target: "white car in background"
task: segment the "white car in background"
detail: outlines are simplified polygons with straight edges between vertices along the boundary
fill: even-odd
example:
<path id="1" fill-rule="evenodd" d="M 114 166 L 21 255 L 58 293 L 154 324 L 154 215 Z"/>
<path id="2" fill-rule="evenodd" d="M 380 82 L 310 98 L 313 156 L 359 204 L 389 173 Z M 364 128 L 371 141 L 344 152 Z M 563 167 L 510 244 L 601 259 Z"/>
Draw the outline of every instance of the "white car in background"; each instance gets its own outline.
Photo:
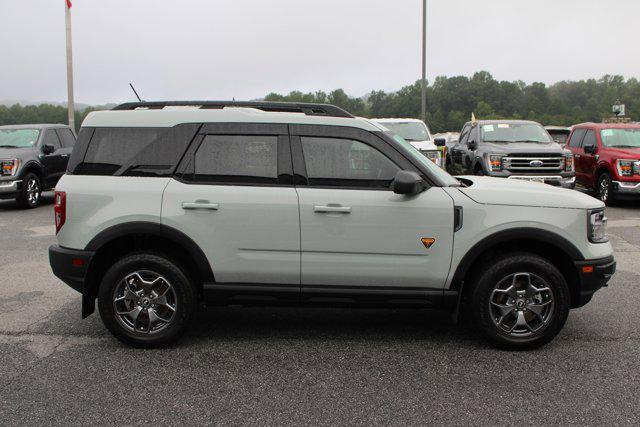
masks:
<path id="1" fill-rule="evenodd" d="M 400 136 L 420 151 L 424 155 L 439 166 L 444 168 L 443 156 L 442 152 L 435 143 L 429 128 L 422 120 L 410 118 L 378 118 L 371 121 L 382 126 Z"/>

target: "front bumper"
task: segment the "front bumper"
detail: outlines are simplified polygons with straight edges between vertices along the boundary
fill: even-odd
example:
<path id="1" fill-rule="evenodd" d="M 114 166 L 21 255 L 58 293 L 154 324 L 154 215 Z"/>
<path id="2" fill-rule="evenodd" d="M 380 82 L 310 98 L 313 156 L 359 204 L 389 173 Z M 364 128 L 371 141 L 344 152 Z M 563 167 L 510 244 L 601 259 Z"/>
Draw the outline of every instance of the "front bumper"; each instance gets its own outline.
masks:
<path id="1" fill-rule="evenodd" d="M 560 186 L 564 188 L 575 188 L 575 176 L 568 177 L 564 177 L 560 175 L 511 175 L 506 178 L 510 179 L 514 179 L 532 181 L 540 182 L 556 186 Z"/>
<path id="2" fill-rule="evenodd" d="M 4 199 L 15 198 L 19 195 L 22 190 L 22 180 L 15 180 L 11 181 L 0 181 L 0 199 Z"/>
<path id="3" fill-rule="evenodd" d="M 572 308 L 577 308 L 583 306 L 590 301 L 594 293 L 601 288 L 607 285 L 608 282 L 616 270 L 616 263 L 613 256 L 594 260 L 576 261 L 575 264 L 578 274 L 579 282 L 579 294 L 577 300 L 572 303 Z"/>
<path id="4" fill-rule="evenodd" d="M 612 189 L 615 194 L 625 196 L 625 195 L 632 196 L 640 196 L 640 182 L 632 182 L 616 181 L 612 181 Z"/>

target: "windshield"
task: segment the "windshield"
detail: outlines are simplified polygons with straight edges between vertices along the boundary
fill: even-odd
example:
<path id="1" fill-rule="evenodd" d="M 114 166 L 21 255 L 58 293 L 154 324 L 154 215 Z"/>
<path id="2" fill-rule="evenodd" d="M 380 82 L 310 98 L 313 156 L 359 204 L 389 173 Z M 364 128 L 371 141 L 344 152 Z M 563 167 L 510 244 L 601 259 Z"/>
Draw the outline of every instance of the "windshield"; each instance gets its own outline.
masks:
<path id="1" fill-rule="evenodd" d="M 568 138 L 570 131 L 556 130 L 548 130 L 549 133 L 554 141 L 563 145 L 565 144 Z"/>
<path id="2" fill-rule="evenodd" d="M 38 139 L 40 132 L 38 129 L 0 129 L 0 147 L 13 148 L 30 147 L 34 146 Z"/>
<path id="3" fill-rule="evenodd" d="M 503 143 L 516 142 L 547 143 L 551 143 L 552 139 L 542 126 L 536 124 L 526 123 L 522 124 L 506 123 L 496 123 L 492 124 L 486 124 L 481 126 L 482 134 L 482 142 L 505 142 Z"/>
<path id="4" fill-rule="evenodd" d="M 603 146 L 607 147 L 622 148 L 640 148 L 640 127 L 635 129 L 605 129 L 601 131 L 601 137 Z"/>
<path id="5" fill-rule="evenodd" d="M 459 186 L 460 182 L 438 166 L 432 161 L 424 155 L 410 143 L 399 135 L 392 132 L 384 132 L 390 137 L 397 141 L 406 149 L 413 159 L 422 165 L 440 180 L 443 185 L 448 186 Z"/>
<path id="6" fill-rule="evenodd" d="M 405 141 L 426 141 L 431 139 L 430 133 L 426 125 L 420 122 L 380 122 L 380 124 L 390 130 L 394 133 L 400 135 Z"/>

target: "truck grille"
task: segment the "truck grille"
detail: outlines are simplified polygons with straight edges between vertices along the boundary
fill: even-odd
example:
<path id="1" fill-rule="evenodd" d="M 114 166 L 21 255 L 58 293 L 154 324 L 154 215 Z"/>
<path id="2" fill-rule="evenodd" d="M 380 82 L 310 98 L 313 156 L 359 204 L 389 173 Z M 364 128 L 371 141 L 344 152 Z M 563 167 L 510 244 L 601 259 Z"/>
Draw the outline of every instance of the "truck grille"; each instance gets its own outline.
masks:
<path id="1" fill-rule="evenodd" d="M 525 157 L 516 156 L 512 155 L 503 159 L 503 164 L 505 169 L 516 172 L 520 171 L 525 172 L 540 172 L 559 171 L 564 168 L 564 157 L 556 154 L 543 154 L 539 155 L 528 155 Z"/>

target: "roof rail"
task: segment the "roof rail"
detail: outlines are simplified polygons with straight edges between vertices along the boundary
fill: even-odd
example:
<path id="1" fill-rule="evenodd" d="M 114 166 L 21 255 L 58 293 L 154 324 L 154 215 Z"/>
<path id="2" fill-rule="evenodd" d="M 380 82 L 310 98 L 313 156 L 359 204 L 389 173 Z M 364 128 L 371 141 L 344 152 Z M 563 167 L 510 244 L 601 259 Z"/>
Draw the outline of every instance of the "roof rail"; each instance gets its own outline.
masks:
<path id="1" fill-rule="evenodd" d="M 308 103 L 252 101 L 165 101 L 143 102 L 135 102 L 123 103 L 111 109 L 114 110 L 156 109 L 175 106 L 187 106 L 198 107 L 201 109 L 221 109 L 227 107 L 234 107 L 253 108 L 270 112 L 280 112 L 303 113 L 309 116 L 323 116 L 353 118 L 354 116 L 341 108 L 330 104 Z"/>

